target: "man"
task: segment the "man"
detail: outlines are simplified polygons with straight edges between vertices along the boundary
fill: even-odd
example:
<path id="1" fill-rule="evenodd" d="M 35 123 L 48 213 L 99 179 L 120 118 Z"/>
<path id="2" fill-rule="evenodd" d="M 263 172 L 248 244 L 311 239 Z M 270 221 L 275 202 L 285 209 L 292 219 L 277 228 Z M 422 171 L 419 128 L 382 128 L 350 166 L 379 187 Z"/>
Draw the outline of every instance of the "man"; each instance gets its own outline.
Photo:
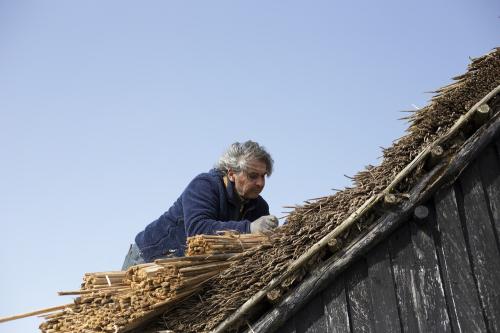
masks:
<path id="1" fill-rule="evenodd" d="M 248 141 L 242 143 L 237 142 L 232 144 L 220 158 L 215 168 L 194 178 L 169 210 L 148 226 L 136 236 L 135 241 L 130 248 L 122 268 L 123 271 L 132 265 L 147 262 L 151 262 L 158 258 L 172 254 L 176 256 L 183 256 L 187 237 L 199 234 L 214 234 L 218 231 L 225 230 L 235 230 L 241 233 L 267 233 L 278 226 L 278 221 L 276 217 L 269 214 L 269 206 L 260 195 L 265 185 L 265 177 L 272 174 L 274 161 L 266 150 L 256 142 Z"/>

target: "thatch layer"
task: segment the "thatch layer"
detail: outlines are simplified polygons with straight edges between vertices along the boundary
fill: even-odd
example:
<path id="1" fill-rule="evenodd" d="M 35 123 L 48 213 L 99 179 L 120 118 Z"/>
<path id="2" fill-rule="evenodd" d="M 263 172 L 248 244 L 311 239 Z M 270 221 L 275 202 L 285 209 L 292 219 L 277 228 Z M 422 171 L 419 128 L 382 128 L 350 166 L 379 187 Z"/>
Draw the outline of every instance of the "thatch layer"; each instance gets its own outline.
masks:
<path id="1" fill-rule="evenodd" d="M 457 119 L 489 92 L 500 84 L 500 48 L 496 48 L 489 54 L 473 60 L 469 66 L 467 73 L 456 78 L 454 83 L 437 91 L 429 105 L 408 117 L 410 125 L 405 136 L 383 151 L 383 161 L 380 166 L 369 166 L 354 177 L 354 186 L 327 197 L 317 199 L 297 208 L 288 215 L 288 224 L 276 231 L 272 247 L 261 250 L 252 250 L 240 258 L 237 263 L 225 271 L 208 285 L 202 294 L 185 301 L 175 310 L 164 315 L 159 325 L 177 332 L 205 332 L 214 328 L 271 280 L 281 274 L 291 262 L 302 254 L 311 246 L 332 230 L 348 216 L 372 196 L 381 192 L 407 164 L 411 162 L 427 144 L 435 140 L 449 129 Z M 401 183 L 396 190 L 403 192 L 412 187 L 419 175 L 417 171 Z M 358 224 L 357 230 L 352 230 L 344 238 L 349 239 L 371 222 L 366 220 Z"/>

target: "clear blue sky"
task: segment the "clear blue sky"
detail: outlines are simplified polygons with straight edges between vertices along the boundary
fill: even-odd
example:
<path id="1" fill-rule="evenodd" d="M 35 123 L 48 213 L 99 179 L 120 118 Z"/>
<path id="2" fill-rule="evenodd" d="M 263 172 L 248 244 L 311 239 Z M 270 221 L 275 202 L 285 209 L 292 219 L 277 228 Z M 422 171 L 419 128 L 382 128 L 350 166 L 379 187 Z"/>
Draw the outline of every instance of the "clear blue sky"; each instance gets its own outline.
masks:
<path id="1" fill-rule="evenodd" d="M 264 193 L 273 213 L 281 217 L 282 206 L 333 193 L 331 189 L 350 185 L 344 174 L 352 175 L 368 164 L 377 164 L 381 149 L 404 134 L 405 123 L 396 119 L 406 115 L 397 111 L 424 106 L 432 95 L 424 93 L 450 83 L 450 78 L 464 72 L 470 57 L 477 57 L 500 45 L 500 3 L 496 0 L 458 1 L 140 1 L 44 1 L 0 0 L 0 236 L 0 317 L 72 301 L 56 295 L 56 291 L 77 289 L 85 272 L 120 269 L 126 250 L 138 231 L 165 211 L 196 174 L 209 170 L 228 144 L 252 138 L 267 147 L 275 159 L 275 174 L 269 179 Z M 41 319 L 34 318 L 0 325 L 0 332 L 35 332 Z"/>

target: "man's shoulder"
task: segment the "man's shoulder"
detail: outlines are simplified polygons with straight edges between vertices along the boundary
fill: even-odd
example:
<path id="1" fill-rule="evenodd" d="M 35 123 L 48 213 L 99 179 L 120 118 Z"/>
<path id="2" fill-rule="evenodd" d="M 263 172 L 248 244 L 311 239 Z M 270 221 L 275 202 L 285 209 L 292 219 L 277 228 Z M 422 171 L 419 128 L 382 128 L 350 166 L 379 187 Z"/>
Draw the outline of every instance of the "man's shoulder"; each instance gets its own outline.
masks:
<path id="1" fill-rule="evenodd" d="M 216 169 L 212 169 L 207 172 L 201 173 L 196 176 L 193 180 L 198 179 L 207 179 L 213 181 L 221 181 L 223 176 L 221 172 L 218 170 Z"/>
<path id="2" fill-rule="evenodd" d="M 215 169 L 210 170 L 210 171 L 198 174 L 199 175 L 195 176 L 188 186 L 189 187 L 197 187 L 216 186 L 220 183 L 222 182 L 222 173 L 216 169 Z"/>

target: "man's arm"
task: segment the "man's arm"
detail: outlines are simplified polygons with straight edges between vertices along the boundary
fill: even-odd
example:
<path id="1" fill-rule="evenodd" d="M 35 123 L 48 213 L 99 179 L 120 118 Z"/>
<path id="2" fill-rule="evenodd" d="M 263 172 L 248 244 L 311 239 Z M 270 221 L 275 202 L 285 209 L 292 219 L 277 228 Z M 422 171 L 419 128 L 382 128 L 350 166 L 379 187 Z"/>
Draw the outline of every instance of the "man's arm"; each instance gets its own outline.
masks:
<path id="1" fill-rule="evenodd" d="M 218 231 L 223 230 L 235 230 L 241 233 L 249 233 L 251 221 L 247 220 L 235 221 L 222 221 L 218 220 L 220 213 L 220 203 L 221 197 L 218 192 L 216 187 L 207 179 L 202 177 L 197 177 L 188 186 L 182 195 L 182 201 L 185 229 L 187 237 L 199 234 L 214 234 Z"/>

